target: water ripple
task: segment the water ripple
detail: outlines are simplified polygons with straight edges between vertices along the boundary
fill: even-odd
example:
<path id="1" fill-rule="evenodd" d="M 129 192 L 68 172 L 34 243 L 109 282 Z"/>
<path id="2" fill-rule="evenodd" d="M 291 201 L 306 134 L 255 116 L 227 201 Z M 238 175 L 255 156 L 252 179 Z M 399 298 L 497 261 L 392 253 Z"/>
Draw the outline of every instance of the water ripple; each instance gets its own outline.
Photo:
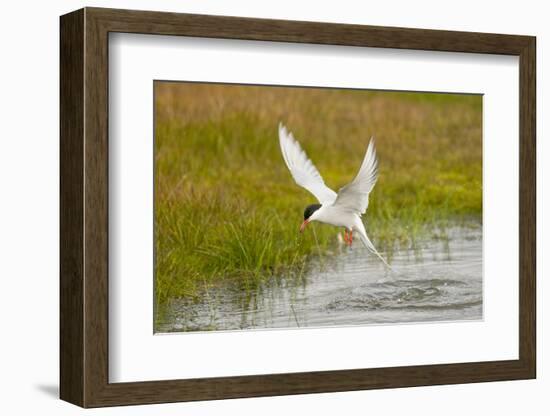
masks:
<path id="1" fill-rule="evenodd" d="M 392 261 L 393 272 L 389 273 L 380 262 L 359 246 L 354 246 L 353 250 L 344 250 L 331 264 L 319 263 L 303 280 L 282 277 L 268 282 L 260 287 L 257 292 L 245 296 L 238 288 L 228 286 L 208 291 L 199 302 L 181 300 L 173 301 L 159 326 L 162 332 L 222 330 L 257 328 L 278 328 L 320 326 L 359 325 L 385 323 L 469 320 L 482 318 L 482 251 L 481 228 L 453 229 L 448 240 L 435 239 L 424 242 L 421 250 L 405 250 L 394 254 Z"/>

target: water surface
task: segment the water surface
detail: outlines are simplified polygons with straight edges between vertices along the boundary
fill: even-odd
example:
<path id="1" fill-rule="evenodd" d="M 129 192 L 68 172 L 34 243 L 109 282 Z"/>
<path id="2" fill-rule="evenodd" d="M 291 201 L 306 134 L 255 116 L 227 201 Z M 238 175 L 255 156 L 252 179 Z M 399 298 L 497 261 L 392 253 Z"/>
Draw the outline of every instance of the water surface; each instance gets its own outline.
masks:
<path id="1" fill-rule="evenodd" d="M 444 238 L 434 237 L 419 243 L 415 248 L 404 249 L 394 252 L 391 261 L 392 271 L 388 271 L 376 257 L 370 254 L 356 241 L 352 249 L 342 246 L 338 254 L 315 262 L 307 273 L 300 278 L 282 276 L 264 283 L 254 291 L 246 293 L 230 283 L 204 292 L 199 302 L 184 300 L 174 300 L 167 307 L 157 325 L 156 332 L 166 332 L 311 327 L 441 321 L 482 320 L 482 236 L 480 226 L 448 229 Z"/>

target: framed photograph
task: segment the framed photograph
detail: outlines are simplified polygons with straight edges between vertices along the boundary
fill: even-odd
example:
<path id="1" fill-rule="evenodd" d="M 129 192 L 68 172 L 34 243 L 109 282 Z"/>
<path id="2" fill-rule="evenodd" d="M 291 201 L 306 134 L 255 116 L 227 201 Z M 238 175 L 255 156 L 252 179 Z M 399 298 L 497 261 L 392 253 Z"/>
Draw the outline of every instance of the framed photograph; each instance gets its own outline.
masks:
<path id="1" fill-rule="evenodd" d="M 535 173 L 535 37 L 91 8 L 61 16 L 61 147 L 60 398 L 83 407 L 92 407 L 526 379 L 536 378 Z"/>

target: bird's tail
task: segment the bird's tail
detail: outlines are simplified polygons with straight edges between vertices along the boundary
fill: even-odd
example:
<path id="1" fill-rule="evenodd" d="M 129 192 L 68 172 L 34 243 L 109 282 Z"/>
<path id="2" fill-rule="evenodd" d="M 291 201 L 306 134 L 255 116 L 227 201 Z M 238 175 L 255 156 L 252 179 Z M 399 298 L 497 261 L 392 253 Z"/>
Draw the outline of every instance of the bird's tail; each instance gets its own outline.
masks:
<path id="1" fill-rule="evenodd" d="M 366 233 L 363 228 L 363 230 L 357 230 L 361 240 L 367 249 L 378 257 L 391 272 L 393 270 L 386 261 L 380 254 L 376 249 L 373 244 L 368 237 Z"/>

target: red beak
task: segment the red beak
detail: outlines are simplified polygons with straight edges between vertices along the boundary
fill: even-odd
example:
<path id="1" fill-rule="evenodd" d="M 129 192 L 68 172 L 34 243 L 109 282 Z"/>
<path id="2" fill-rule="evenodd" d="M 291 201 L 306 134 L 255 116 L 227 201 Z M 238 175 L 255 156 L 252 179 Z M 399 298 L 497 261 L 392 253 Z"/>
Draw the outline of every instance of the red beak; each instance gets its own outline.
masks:
<path id="1" fill-rule="evenodd" d="M 300 229 L 300 233 L 302 233 L 305 229 L 307 225 L 309 222 L 309 220 L 303 220 L 305 221 L 301 224 Z"/>

